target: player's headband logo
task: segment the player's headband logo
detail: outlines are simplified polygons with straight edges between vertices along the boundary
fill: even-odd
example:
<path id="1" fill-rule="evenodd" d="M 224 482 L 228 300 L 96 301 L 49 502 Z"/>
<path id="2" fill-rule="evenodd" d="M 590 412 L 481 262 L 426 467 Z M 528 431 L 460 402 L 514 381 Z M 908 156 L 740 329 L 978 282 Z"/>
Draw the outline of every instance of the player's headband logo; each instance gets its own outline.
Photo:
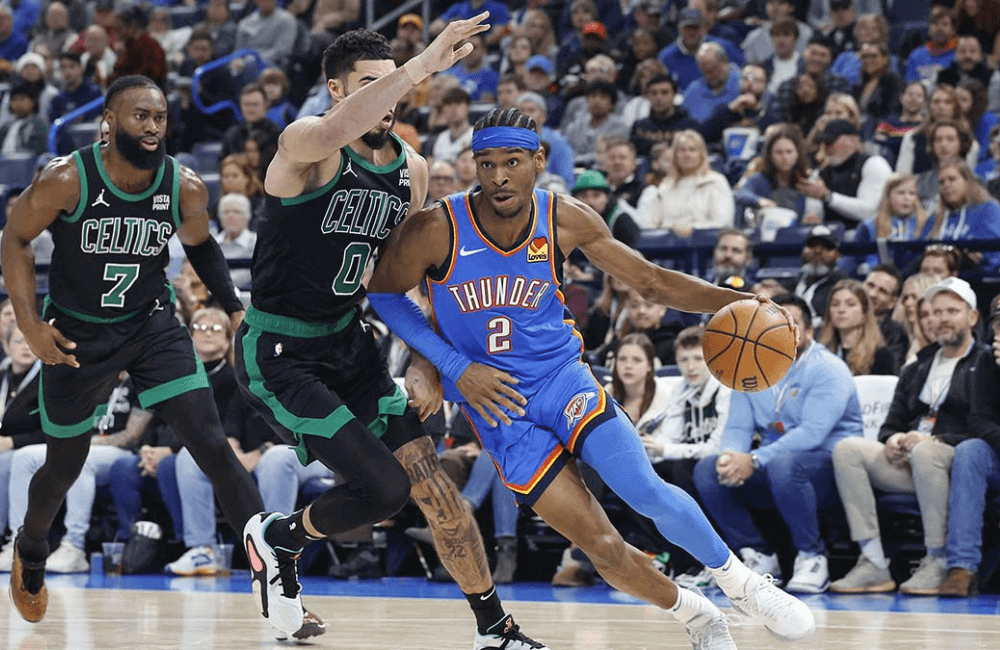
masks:
<path id="1" fill-rule="evenodd" d="M 474 153 L 485 149 L 496 148 L 522 148 L 534 152 L 540 148 L 540 140 L 538 135 L 535 131 L 520 127 L 500 126 L 482 128 L 473 134 L 471 148 Z"/>

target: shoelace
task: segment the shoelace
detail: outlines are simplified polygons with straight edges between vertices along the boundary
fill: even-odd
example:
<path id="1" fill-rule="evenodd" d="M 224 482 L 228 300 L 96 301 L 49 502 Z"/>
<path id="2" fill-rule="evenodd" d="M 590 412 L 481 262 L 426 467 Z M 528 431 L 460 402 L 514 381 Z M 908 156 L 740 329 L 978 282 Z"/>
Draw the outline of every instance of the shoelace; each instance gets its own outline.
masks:
<path id="1" fill-rule="evenodd" d="M 298 580 L 297 571 L 297 561 L 300 554 L 290 555 L 280 550 L 276 550 L 276 556 L 278 567 L 278 573 L 270 581 L 271 585 L 280 580 L 284 598 L 294 599 L 299 593 L 301 588 Z"/>
<path id="2" fill-rule="evenodd" d="M 546 648 L 543 644 L 533 640 L 521 633 L 518 625 L 514 624 L 507 632 L 499 635 L 505 641 L 499 646 L 499 650 L 504 650 L 513 642 L 519 642 L 528 648 L 537 649 Z"/>
<path id="3" fill-rule="evenodd" d="M 728 647 L 736 650 L 736 646 L 731 639 L 725 639 L 728 635 L 728 620 L 726 616 L 721 618 L 712 618 L 705 624 L 685 627 L 695 650 L 721 650 L 719 646 L 713 643 L 720 639 L 728 641 Z"/>
<path id="4" fill-rule="evenodd" d="M 756 611 L 750 614 L 760 614 L 765 613 L 770 617 L 778 617 L 778 611 L 789 609 L 789 602 L 780 591 L 773 587 L 775 580 L 771 574 L 763 574 L 761 580 L 751 587 L 744 598 L 738 600 L 740 608 L 747 609 L 746 605 L 751 605 Z M 751 598 L 754 592 L 762 592 L 756 600 Z"/>

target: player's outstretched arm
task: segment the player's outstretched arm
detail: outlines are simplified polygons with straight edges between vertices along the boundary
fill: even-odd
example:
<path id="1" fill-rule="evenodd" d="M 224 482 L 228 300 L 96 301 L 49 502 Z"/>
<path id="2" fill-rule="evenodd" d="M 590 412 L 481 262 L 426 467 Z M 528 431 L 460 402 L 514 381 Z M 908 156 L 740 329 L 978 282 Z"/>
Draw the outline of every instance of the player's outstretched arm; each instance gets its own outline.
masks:
<path id="1" fill-rule="evenodd" d="M 472 51 L 472 45 L 467 43 L 456 50 L 455 46 L 468 37 L 487 31 L 491 27 L 484 23 L 490 13 L 484 12 L 470 19 L 454 21 L 420 54 L 389 74 L 374 80 L 339 101 L 322 117 L 308 116 L 295 121 L 285 129 L 280 138 L 277 158 L 279 162 L 294 165 L 308 165 L 327 159 L 334 152 L 360 137 L 376 125 L 399 101 L 411 88 L 432 74 L 449 68 Z"/>
<path id="2" fill-rule="evenodd" d="M 578 247 L 597 267 L 639 291 L 644 297 L 681 311 L 699 313 L 713 313 L 731 302 L 755 297 L 751 294 L 718 287 L 688 274 L 662 268 L 645 260 L 638 252 L 614 239 L 604 220 L 591 208 L 573 197 L 559 195 L 558 216 L 559 240 L 565 254 Z"/>
<path id="3" fill-rule="evenodd" d="M 194 171 L 182 166 L 180 170 L 180 207 L 181 225 L 177 233 L 192 267 L 204 283 L 211 294 L 218 299 L 231 319 L 235 330 L 241 321 L 243 314 L 243 306 L 236 293 L 228 265 L 219 245 L 211 235 L 209 227 L 208 200 L 208 191 L 203 181 Z"/>
<path id="4" fill-rule="evenodd" d="M 37 312 L 36 295 L 35 260 L 30 243 L 58 218 L 61 213 L 72 214 L 77 208 L 80 201 L 80 183 L 77 165 L 71 157 L 61 157 L 51 160 L 16 201 L 3 233 L 0 263 L 19 327 L 33 353 L 46 364 L 65 364 L 80 367 L 74 355 L 65 353 L 62 349 L 72 349 L 77 346 L 50 324 L 42 322 Z"/>

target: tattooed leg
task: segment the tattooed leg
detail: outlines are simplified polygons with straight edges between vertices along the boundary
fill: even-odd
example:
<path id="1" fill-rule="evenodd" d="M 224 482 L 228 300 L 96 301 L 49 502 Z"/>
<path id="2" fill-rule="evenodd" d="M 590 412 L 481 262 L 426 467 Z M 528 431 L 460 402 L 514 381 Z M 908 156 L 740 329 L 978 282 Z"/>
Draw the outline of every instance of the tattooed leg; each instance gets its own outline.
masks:
<path id="1" fill-rule="evenodd" d="M 443 471 L 430 438 L 425 436 L 401 446 L 394 454 L 406 470 L 411 482 L 411 495 L 428 521 L 438 555 L 447 570 L 466 594 L 488 592 L 493 585 L 481 535 L 473 514 L 457 488 Z"/>

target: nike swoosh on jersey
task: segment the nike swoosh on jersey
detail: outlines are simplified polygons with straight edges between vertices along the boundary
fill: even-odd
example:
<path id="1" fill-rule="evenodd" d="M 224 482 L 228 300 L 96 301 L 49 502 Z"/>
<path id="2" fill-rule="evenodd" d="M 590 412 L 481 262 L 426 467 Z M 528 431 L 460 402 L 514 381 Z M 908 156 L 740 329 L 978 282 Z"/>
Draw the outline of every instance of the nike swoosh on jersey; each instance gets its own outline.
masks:
<path id="1" fill-rule="evenodd" d="M 463 245 L 458 254 L 463 257 L 479 253 L 487 250 L 487 247 L 479 248 L 481 249 L 467 250 Z"/>

